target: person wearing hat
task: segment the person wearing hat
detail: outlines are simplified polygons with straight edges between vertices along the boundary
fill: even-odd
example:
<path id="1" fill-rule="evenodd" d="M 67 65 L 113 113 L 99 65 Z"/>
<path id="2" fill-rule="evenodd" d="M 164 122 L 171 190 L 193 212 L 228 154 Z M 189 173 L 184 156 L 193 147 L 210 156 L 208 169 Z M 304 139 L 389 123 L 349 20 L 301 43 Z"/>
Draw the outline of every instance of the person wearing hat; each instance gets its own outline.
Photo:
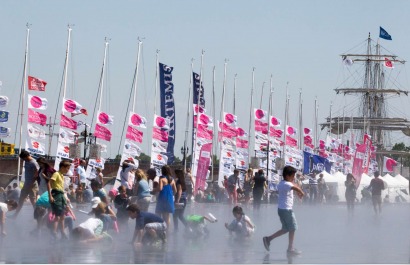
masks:
<path id="1" fill-rule="evenodd" d="M 91 206 L 92 210 L 89 212 L 89 216 L 90 215 L 96 212 L 95 211 L 95 210 L 102 201 L 101 201 L 100 197 L 93 197 L 91 201 Z M 104 207 L 105 211 L 104 213 L 114 217 L 116 218 L 116 214 L 115 213 L 110 206 L 104 203 Z"/>

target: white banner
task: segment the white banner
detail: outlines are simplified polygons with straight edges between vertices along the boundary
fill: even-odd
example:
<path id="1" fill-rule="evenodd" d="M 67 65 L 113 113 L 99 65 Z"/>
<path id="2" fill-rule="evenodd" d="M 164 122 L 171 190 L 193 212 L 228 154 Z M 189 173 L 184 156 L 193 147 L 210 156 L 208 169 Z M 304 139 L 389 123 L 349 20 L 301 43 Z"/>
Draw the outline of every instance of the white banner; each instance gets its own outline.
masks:
<path id="1" fill-rule="evenodd" d="M 25 149 L 32 154 L 40 155 L 41 156 L 46 154 L 46 148 L 44 143 L 34 139 L 30 139 L 29 137 L 26 142 Z"/>

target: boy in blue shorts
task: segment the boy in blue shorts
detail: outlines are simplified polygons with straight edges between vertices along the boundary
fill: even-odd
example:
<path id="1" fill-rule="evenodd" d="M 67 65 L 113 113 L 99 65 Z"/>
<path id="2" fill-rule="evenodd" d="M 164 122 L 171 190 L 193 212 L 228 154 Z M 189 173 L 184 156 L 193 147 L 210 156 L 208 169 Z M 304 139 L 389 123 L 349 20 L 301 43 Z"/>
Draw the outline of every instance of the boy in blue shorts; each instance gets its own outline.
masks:
<path id="1" fill-rule="evenodd" d="M 278 213 L 280 220 L 282 224 L 282 228 L 273 234 L 269 236 L 263 237 L 263 243 L 266 250 L 269 251 L 270 243 L 273 239 L 289 232 L 289 240 L 287 252 L 289 254 L 300 254 L 301 252 L 293 248 L 293 244 L 295 232 L 297 227 L 296 219 L 292 209 L 293 207 L 293 191 L 297 191 L 296 192 L 300 199 L 304 196 L 304 192 L 302 191 L 300 187 L 296 186 L 293 182 L 295 178 L 296 169 L 290 166 L 285 166 L 283 170 L 283 180 L 279 183 L 277 187 L 278 191 Z"/>

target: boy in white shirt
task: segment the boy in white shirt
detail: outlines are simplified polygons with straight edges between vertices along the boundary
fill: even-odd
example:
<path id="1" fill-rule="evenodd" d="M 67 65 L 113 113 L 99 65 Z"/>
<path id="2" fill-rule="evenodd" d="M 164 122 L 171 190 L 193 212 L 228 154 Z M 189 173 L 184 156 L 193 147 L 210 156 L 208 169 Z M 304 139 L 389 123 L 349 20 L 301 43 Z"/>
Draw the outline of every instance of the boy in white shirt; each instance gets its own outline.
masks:
<path id="1" fill-rule="evenodd" d="M 292 209 L 293 207 L 293 191 L 297 191 L 296 192 L 300 199 L 304 196 L 304 192 L 297 186 L 293 183 L 295 178 L 296 169 L 290 166 L 285 166 L 283 170 L 283 179 L 278 185 L 278 214 L 280 218 L 282 224 L 282 228 L 273 234 L 269 236 L 263 238 L 263 243 L 266 250 L 269 251 L 270 241 L 280 236 L 289 232 L 289 240 L 287 252 L 289 254 L 300 254 L 301 252 L 293 248 L 293 244 L 295 232 L 297 229 L 297 225 L 295 216 Z"/>

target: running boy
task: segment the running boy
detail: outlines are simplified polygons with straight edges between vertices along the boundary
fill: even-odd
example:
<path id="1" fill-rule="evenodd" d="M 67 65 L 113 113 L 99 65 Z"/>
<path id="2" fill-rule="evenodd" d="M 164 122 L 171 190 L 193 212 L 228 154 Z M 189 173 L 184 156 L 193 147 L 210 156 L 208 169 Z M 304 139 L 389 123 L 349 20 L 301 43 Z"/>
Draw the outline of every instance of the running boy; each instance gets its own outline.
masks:
<path id="1" fill-rule="evenodd" d="M 269 251 L 270 241 L 278 237 L 289 232 L 289 240 L 287 252 L 289 254 L 299 254 L 302 253 L 293 248 L 293 244 L 295 232 L 297 229 L 297 225 L 295 216 L 292 209 L 293 207 L 293 191 L 297 191 L 296 192 L 300 199 L 304 196 L 304 193 L 299 186 L 295 186 L 293 182 L 295 178 L 296 169 L 290 166 L 285 166 L 283 170 L 283 179 L 278 185 L 278 214 L 280 218 L 282 224 L 282 228 L 273 234 L 269 236 L 263 238 L 263 243 L 266 250 Z"/>

